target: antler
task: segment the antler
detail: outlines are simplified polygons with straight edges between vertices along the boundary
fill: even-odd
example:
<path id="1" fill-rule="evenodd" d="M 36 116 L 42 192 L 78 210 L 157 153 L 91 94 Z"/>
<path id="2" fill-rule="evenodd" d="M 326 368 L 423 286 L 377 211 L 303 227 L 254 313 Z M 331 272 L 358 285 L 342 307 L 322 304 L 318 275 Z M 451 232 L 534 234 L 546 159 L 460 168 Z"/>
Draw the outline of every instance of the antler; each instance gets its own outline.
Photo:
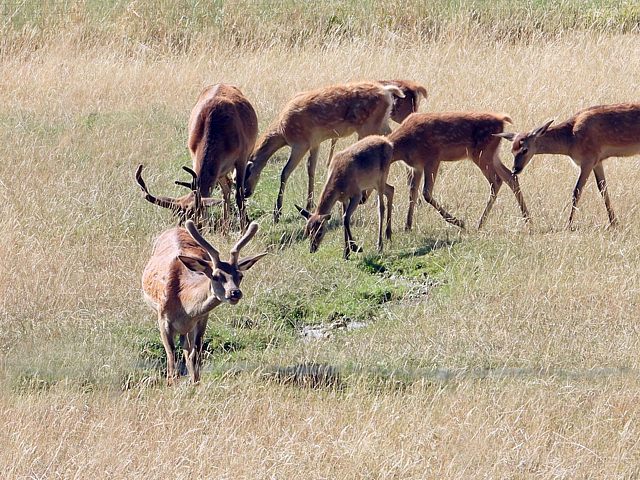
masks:
<path id="1" fill-rule="evenodd" d="M 186 229 L 192 237 L 200 246 L 206 250 L 214 264 L 214 267 L 218 265 L 220 261 L 219 253 L 200 233 L 192 220 L 187 220 L 185 223 L 185 227 Z"/>
<path id="2" fill-rule="evenodd" d="M 170 208 L 172 209 L 176 207 L 176 203 L 175 200 L 167 197 L 156 197 L 150 194 L 142 177 L 142 171 L 144 167 L 141 163 L 137 169 L 135 175 L 136 182 L 140 186 L 142 190 L 145 195 L 145 199 L 150 202 L 156 205 L 166 208 Z"/>
<path id="3" fill-rule="evenodd" d="M 256 222 L 251 222 L 247 229 L 245 233 L 238 241 L 233 247 L 230 252 L 231 256 L 231 265 L 237 265 L 239 258 L 239 254 L 241 249 L 254 237 L 257 232 L 259 227 Z"/>
<path id="4" fill-rule="evenodd" d="M 195 171 L 188 167 L 188 166 L 184 166 L 181 168 L 192 176 L 191 189 L 195 191 L 197 188 L 198 176 Z"/>
<path id="5" fill-rule="evenodd" d="M 183 166 L 182 169 L 184 170 L 192 176 L 192 178 L 191 182 L 185 182 L 177 180 L 174 183 L 181 186 L 188 188 L 194 191 L 197 189 L 197 175 L 195 171 L 190 168 L 186 166 Z"/>

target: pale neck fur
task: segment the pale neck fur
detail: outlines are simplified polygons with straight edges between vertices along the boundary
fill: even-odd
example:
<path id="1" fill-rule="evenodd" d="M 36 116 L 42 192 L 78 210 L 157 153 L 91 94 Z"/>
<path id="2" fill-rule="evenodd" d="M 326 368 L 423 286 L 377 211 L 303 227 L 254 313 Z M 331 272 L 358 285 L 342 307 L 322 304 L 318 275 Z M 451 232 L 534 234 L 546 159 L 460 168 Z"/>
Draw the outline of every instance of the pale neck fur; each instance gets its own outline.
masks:
<path id="1" fill-rule="evenodd" d="M 207 313 L 217 306 L 222 303 L 211 290 L 210 285 L 210 281 L 208 277 L 201 275 L 205 279 L 194 286 L 194 294 L 190 297 L 193 299 L 190 303 L 194 306 L 190 311 L 186 312 L 191 316 L 199 316 Z"/>
<path id="2" fill-rule="evenodd" d="M 570 155 L 573 142 L 573 125 L 569 123 L 551 127 L 541 136 L 536 139 L 535 148 L 537 154 L 555 154 Z"/>
<path id="3" fill-rule="evenodd" d="M 332 208 L 338 200 L 338 192 L 333 186 L 329 186 L 323 190 L 316 210 L 316 214 L 325 215 L 331 213 Z"/>

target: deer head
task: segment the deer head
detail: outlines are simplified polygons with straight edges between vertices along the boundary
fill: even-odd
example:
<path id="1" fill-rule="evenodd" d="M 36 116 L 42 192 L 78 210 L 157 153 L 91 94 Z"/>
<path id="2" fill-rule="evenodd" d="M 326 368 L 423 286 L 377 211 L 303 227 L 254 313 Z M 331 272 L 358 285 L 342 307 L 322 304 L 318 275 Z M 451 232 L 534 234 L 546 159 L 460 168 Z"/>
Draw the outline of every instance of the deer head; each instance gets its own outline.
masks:
<path id="1" fill-rule="evenodd" d="M 331 216 L 330 214 L 322 214 L 312 213 L 305 209 L 297 205 L 295 206 L 303 217 L 307 220 L 304 231 L 304 236 L 310 238 L 310 253 L 315 253 L 318 249 L 323 239 L 326 232 L 327 223 Z"/>
<path id="2" fill-rule="evenodd" d="M 164 197 L 157 197 L 150 194 L 142 177 L 143 164 L 137 167 L 135 177 L 136 181 L 142 190 L 145 199 L 151 203 L 161 207 L 170 209 L 178 219 L 178 224 L 182 225 L 187 219 L 191 219 L 197 222 L 201 226 L 206 222 L 207 214 L 207 207 L 219 204 L 222 200 L 209 197 L 202 197 L 198 186 L 197 175 L 193 170 L 185 166 L 181 167 L 192 176 L 191 182 L 175 181 L 176 184 L 189 188 L 191 192 L 179 198 Z"/>
<path id="3" fill-rule="evenodd" d="M 528 132 L 522 133 L 504 132 L 494 135 L 513 142 L 512 147 L 512 152 L 514 156 L 514 164 L 512 172 L 515 175 L 521 173 L 522 171 L 536 153 L 538 153 L 537 144 L 538 139 L 545 134 L 547 130 L 554 120 L 547 121 L 542 125 Z"/>
<path id="4" fill-rule="evenodd" d="M 182 255 L 178 257 L 187 269 L 204 275 L 210 280 L 210 293 L 223 303 L 237 304 L 242 297 L 242 293 L 239 287 L 243 276 L 243 272 L 249 269 L 259 260 L 268 253 L 264 252 L 240 259 L 239 257 L 240 251 L 255 235 L 258 230 L 258 224 L 254 222 L 250 224 L 245 233 L 230 250 L 230 260 L 226 262 L 221 260 L 219 253 L 200 233 L 192 220 L 186 220 L 185 228 L 191 236 L 207 253 L 210 260 L 204 260 L 200 258 Z"/>

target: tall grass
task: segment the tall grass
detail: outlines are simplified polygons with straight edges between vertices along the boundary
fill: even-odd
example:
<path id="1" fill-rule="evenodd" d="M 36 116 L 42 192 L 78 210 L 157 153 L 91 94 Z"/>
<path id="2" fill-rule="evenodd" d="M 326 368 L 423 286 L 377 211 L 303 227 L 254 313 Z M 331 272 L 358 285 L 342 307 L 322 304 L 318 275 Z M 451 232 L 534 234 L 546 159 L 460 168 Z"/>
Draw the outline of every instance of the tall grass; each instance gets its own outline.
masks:
<path id="1" fill-rule="evenodd" d="M 190 160 L 186 147 L 186 123 L 190 109 L 203 85 L 224 80 L 239 86 L 256 107 L 262 131 L 294 92 L 341 81 L 377 78 L 411 78 L 427 86 L 430 95 L 421 110 L 490 110 L 510 113 L 517 129 L 527 129 L 551 117 L 560 120 L 588 105 L 637 100 L 640 59 L 637 4 L 630 2 L 421 2 L 408 0 L 392 6 L 382 2 L 4 2 L 0 44 L 0 362 L 0 461 L 5 477 L 235 477 L 397 478 L 525 477 L 560 478 L 637 476 L 638 354 L 640 231 L 635 185 L 640 182 L 637 157 L 606 162 L 611 199 L 622 226 L 606 230 L 606 213 L 592 181 L 581 199 L 575 233 L 563 229 L 576 173 L 567 157 L 537 157 L 520 178 L 534 223 L 531 233 L 523 225 L 511 191 L 503 188 L 485 230 L 462 233 L 445 223 L 429 205 L 420 205 L 414 232 L 401 231 L 408 201 L 403 167 L 394 165 L 391 177 L 396 189 L 394 238 L 381 258 L 374 254 L 376 213 L 372 203 L 358 208 L 354 233 L 366 252 L 345 263 L 341 258 L 342 235 L 337 221 L 316 255 L 301 237 L 302 221 L 291 205 L 305 196 L 306 176 L 301 167 L 289 181 L 282 224 L 273 227 L 270 215 L 286 150 L 279 152 L 266 168 L 248 210 L 262 228 L 251 249 L 272 252 L 245 276 L 241 305 L 214 309 L 208 329 L 204 382 L 198 387 L 162 388 L 163 354 L 153 316 L 140 297 L 140 276 L 155 237 L 174 220 L 142 200 L 132 178 L 137 164 L 145 163 L 150 189 L 163 195 L 179 192 L 172 182 Z M 470 161 L 443 165 L 434 192 L 450 211 L 474 225 L 490 193 L 484 177 Z M 296 366 L 335 369 L 341 380 L 328 389 L 314 391 L 279 383 L 274 372 L 295 371 Z M 298 334 L 306 325 L 342 325 L 354 321 L 365 328 L 333 330 L 325 340 L 307 341 Z M 207 234 L 224 251 L 236 237 Z M 505 144 L 502 161 L 512 162 Z"/>
<path id="2" fill-rule="evenodd" d="M 224 44 L 231 48 L 258 49 L 281 45 L 289 47 L 311 45 L 320 46 L 366 39 L 368 43 L 383 45 L 392 40 L 412 43 L 445 39 L 454 40 L 458 35 L 481 36 L 491 40 L 528 41 L 553 37 L 566 32 L 583 31 L 614 33 L 632 33 L 640 30 L 640 6 L 634 1 L 594 0 L 481 1 L 477 0 L 399 0 L 391 3 L 379 0 L 332 0 L 324 2 L 283 0 L 232 1 L 218 0 L 198 1 L 192 0 L 141 2 L 132 2 L 119 0 L 70 2 L 61 0 L 49 0 L 41 2 L 4 1 L 0 13 L 0 54 L 13 55 L 26 48 L 40 48 L 54 41 L 79 43 L 86 47 L 110 45 L 133 54 L 144 52 L 163 54 L 194 52 L 218 44 Z"/>

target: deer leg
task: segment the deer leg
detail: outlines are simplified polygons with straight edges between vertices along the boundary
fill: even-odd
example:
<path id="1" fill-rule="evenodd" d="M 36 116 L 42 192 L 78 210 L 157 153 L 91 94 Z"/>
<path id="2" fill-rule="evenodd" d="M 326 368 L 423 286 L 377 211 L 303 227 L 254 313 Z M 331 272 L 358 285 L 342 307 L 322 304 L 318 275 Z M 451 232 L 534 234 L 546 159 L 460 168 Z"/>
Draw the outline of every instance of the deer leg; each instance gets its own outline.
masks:
<path id="1" fill-rule="evenodd" d="M 571 229 L 574 215 L 575 211 L 577 211 L 577 204 L 579 200 L 585 184 L 590 174 L 593 169 L 593 165 L 590 163 L 584 163 L 580 165 L 581 171 L 574 189 L 572 197 L 572 206 L 569 218 L 568 224 L 568 228 Z"/>
<path id="2" fill-rule="evenodd" d="M 274 223 L 278 223 L 281 215 L 283 198 L 287 181 L 292 172 L 298 165 L 309 147 L 305 145 L 296 145 L 292 147 L 289 159 L 281 173 L 280 186 L 274 210 Z"/>
<path id="3" fill-rule="evenodd" d="M 378 190 L 378 234 L 377 247 L 378 253 L 382 253 L 383 249 L 383 238 L 382 240 L 384 217 L 385 210 L 384 199 L 384 188 L 379 187 Z"/>
<path id="4" fill-rule="evenodd" d="M 188 370 L 186 362 L 187 358 L 185 355 L 182 359 L 177 354 L 178 348 L 176 345 L 176 368 L 177 376 L 180 377 L 188 374 Z M 178 341 L 179 347 L 184 353 L 185 344 L 186 340 L 186 335 L 178 335 L 179 343 Z"/>
<path id="5" fill-rule="evenodd" d="M 307 198 L 306 209 L 310 211 L 313 210 L 314 205 L 313 198 L 314 193 L 315 173 L 319 151 L 319 146 L 314 146 L 316 147 L 311 148 L 309 156 L 307 162 L 308 184 L 308 193 Z"/>
<path id="6" fill-rule="evenodd" d="M 185 347 L 183 350 L 186 366 L 192 383 L 198 383 L 200 379 L 200 375 L 202 356 L 202 348 L 204 333 L 206 329 L 207 317 L 203 317 L 197 322 L 193 330 L 186 335 Z"/>
<path id="7" fill-rule="evenodd" d="M 244 186 L 246 167 L 246 159 L 243 161 L 239 161 L 236 165 L 236 203 L 238 210 L 239 219 L 241 231 L 245 231 L 249 223 L 248 214 L 247 216 L 246 210 L 244 190 Z"/>
<path id="8" fill-rule="evenodd" d="M 184 360 L 190 379 L 195 384 L 195 365 L 196 355 L 195 344 L 194 331 L 192 331 L 184 336 L 183 346 L 182 344 Z"/>
<path id="9" fill-rule="evenodd" d="M 231 188 L 230 184 L 231 182 L 228 176 L 225 176 L 219 179 L 219 183 L 223 197 L 223 203 L 222 226 L 223 230 L 228 229 L 229 225 L 229 216 L 230 202 Z"/>
<path id="10" fill-rule="evenodd" d="M 387 198 L 387 212 L 386 227 L 385 236 L 387 240 L 391 240 L 392 232 L 392 228 L 391 224 L 394 192 L 394 187 L 388 184 L 385 184 L 385 195 Z"/>
<path id="11" fill-rule="evenodd" d="M 409 184 L 410 192 L 409 205 L 405 227 L 406 232 L 407 231 L 411 230 L 413 221 L 414 210 L 418 196 L 418 188 L 423 176 L 423 171 L 415 168 L 411 168 L 409 175 Z"/>
<path id="12" fill-rule="evenodd" d="M 352 215 L 359 203 L 362 195 L 360 194 L 350 198 L 348 206 L 345 209 L 343 203 L 343 225 L 345 233 L 345 240 L 344 259 L 348 259 L 351 252 L 361 252 L 362 250 L 354 241 L 350 226 L 350 220 Z"/>
<path id="13" fill-rule="evenodd" d="M 343 259 L 349 259 L 350 250 L 349 246 L 351 241 L 350 231 L 347 227 L 346 218 L 346 214 L 348 206 L 347 202 L 342 202 L 343 216 L 343 224 L 344 244 Z"/>
<path id="14" fill-rule="evenodd" d="M 196 371 L 197 374 L 195 382 L 198 382 L 200 379 L 200 374 L 202 363 L 202 353 L 204 336 L 206 329 L 208 319 L 208 315 L 207 315 L 200 319 L 196 325 L 195 332 L 195 346 L 197 354 Z"/>
<path id="15" fill-rule="evenodd" d="M 432 195 L 433 186 L 436 178 L 439 165 L 439 162 L 434 162 L 425 168 L 424 177 L 423 196 L 425 200 L 435 208 L 446 221 L 465 230 L 465 226 L 463 221 L 458 219 L 447 212 L 435 199 Z"/>
<path id="16" fill-rule="evenodd" d="M 488 201 L 479 221 L 478 228 L 480 230 L 484 224 L 496 200 L 499 191 L 502 185 L 502 179 L 490 165 L 484 165 L 480 162 L 476 162 L 485 177 L 489 183 L 490 189 L 490 193 Z"/>
<path id="17" fill-rule="evenodd" d="M 176 381 L 178 376 L 176 371 L 175 354 L 174 333 L 169 325 L 168 321 L 159 313 L 158 323 L 162 342 L 167 356 L 167 385 L 172 386 Z"/>
<path id="18" fill-rule="evenodd" d="M 327 161 L 327 165 L 328 167 L 331 163 L 334 153 L 336 144 L 338 140 L 337 138 L 332 138 L 330 143 L 330 147 L 329 156 Z"/>
<path id="19" fill-rule="evenodd" d="M 597 163 L 593 168 L 594 175 L 601 195 L 603 198 L 607 212 L 609 217 L 609 221 L 611 226 L 616 226 L 618 223 L 614 212 L 612 208 L 608 192 L 607 185 L 604 173 L 604 169 L 602 163 Z"/>
<path id="20" fill-rule="evenodd" d="M 527 224 L 531 224 L 531 218 L 525 203 L 524 197 L 520 188 L 518 177 L 510 172 L 509 169 L 500 162 L 499 158 L 494 157 L 493 166 L 496 173 L 502 181 L 507 184 L 514 194 L 520 208 L 523 218 Z"/>

